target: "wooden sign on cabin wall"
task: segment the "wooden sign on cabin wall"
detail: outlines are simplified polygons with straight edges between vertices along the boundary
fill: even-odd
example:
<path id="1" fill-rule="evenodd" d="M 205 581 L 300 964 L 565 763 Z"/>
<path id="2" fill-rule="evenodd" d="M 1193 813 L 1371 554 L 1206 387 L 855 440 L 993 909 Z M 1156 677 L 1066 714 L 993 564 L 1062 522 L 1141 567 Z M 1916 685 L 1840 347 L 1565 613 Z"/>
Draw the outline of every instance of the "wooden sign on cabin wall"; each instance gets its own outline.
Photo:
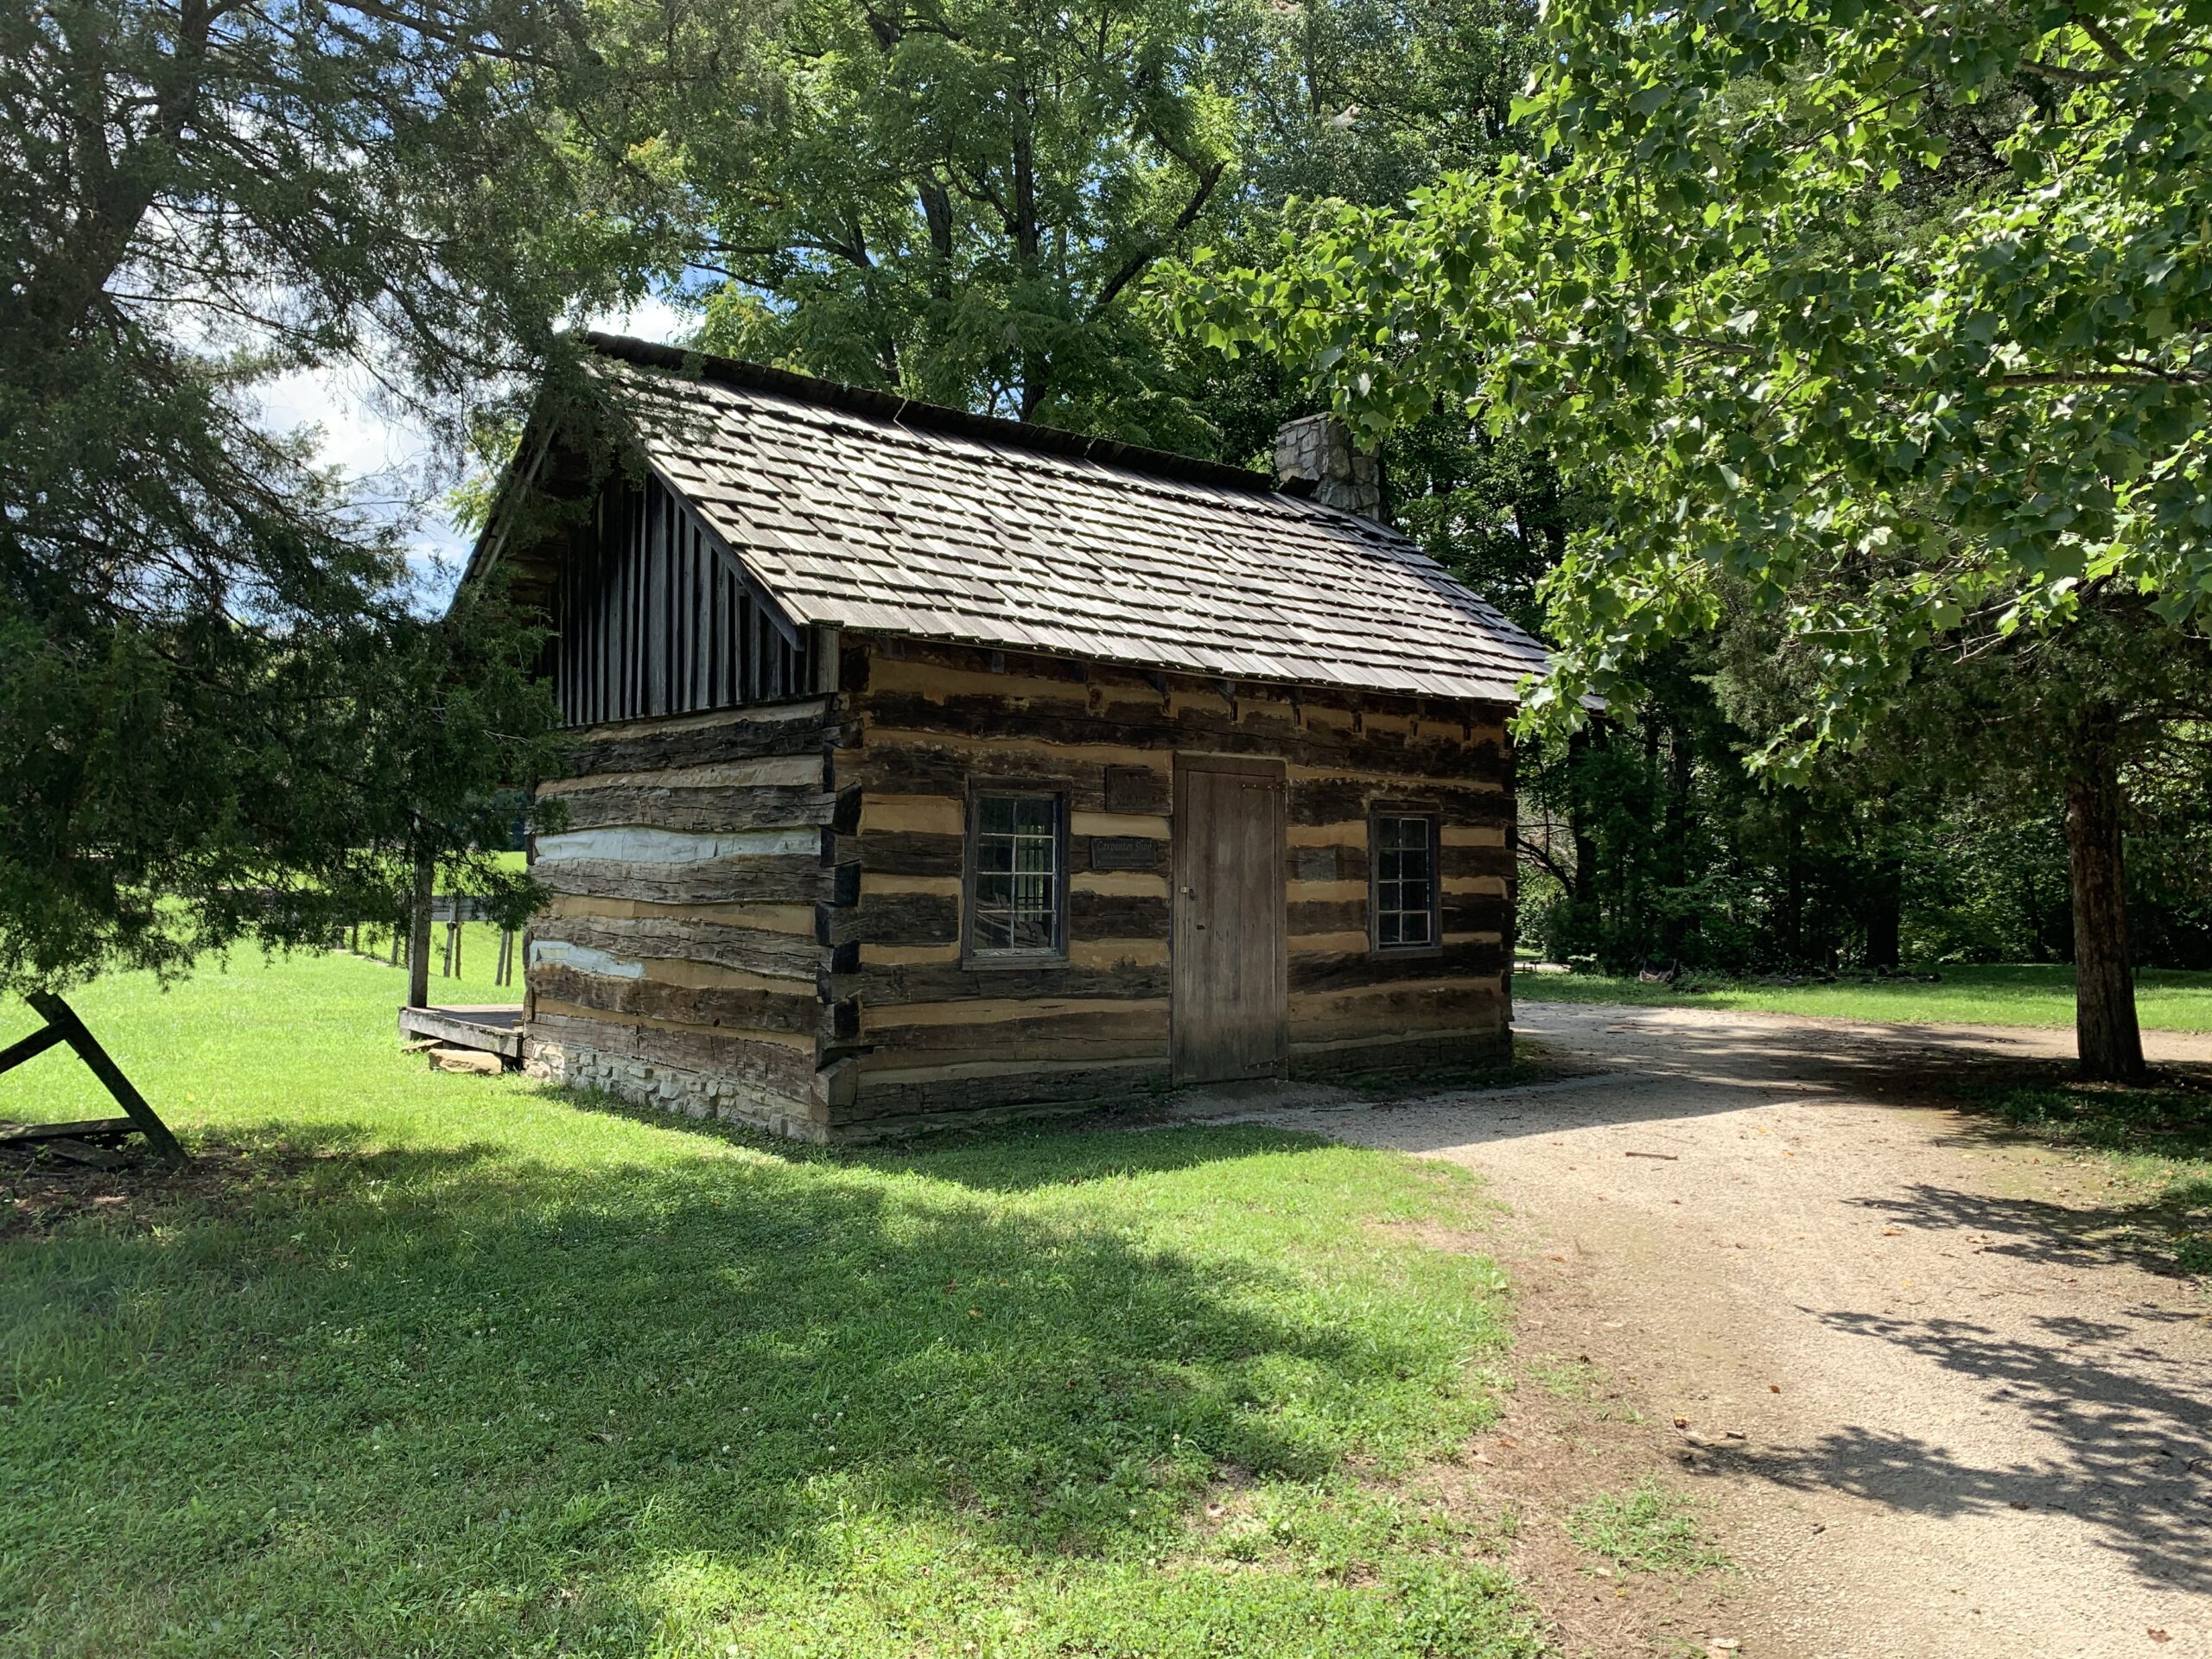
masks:
<path id="1" fill-rule="evenodd" d="M 1158 868 L 1162 842 L 1151 837 L 1095 836 L 1090 837 L 1090 868 L 1096 872 L 1124 871 L 1150 871 Z"/>

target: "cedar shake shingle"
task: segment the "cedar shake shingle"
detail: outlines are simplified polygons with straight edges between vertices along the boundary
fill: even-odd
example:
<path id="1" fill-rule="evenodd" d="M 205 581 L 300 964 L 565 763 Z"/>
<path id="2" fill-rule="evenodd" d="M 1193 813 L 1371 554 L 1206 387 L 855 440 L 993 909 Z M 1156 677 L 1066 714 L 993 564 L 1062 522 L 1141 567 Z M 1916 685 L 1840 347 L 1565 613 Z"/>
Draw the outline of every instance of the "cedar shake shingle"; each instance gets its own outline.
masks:
<path id="1" fill-rule="evenodd" d="M 1139 666 L 1505 702 L 1546 663 L 1542 647 L 1392 529 L 1278 490 L 1257 474 L 912 403 L 694 353 L 593 336 L 637 419 L 647 462 L 690 502 L 792 620 L 990 647 L 1040 649 Z"/>

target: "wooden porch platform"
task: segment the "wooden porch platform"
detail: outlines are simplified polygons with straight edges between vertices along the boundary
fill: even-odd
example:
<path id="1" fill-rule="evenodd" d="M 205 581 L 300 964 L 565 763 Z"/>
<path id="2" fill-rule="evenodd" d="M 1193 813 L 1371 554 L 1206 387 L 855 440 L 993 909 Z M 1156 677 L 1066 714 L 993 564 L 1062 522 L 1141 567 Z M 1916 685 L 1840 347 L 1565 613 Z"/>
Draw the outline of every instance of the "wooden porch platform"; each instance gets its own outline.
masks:
<path id="1" fill-rule="evenodd" d="M 400 1008 L 397 1026 L 404 1039 L 432 1039 L 444 1046 L 496 1053 L 505 1060 L 520 1060 L 522 1005 L 454 1005 Z"/>

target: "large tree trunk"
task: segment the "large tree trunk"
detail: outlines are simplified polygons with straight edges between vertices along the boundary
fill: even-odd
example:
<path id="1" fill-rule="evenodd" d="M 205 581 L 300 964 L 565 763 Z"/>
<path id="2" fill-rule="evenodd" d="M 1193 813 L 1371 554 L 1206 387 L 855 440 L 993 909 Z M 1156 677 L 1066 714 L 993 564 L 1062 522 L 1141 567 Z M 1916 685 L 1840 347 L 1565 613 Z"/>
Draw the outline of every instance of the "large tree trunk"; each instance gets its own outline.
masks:
<path id="1" fill-rule="evenodd" d="M 1579 911 L 1594 908 L 1598 901 L 1599 848 L 1592 828 L 1588 791 L 1578 772 L 1592 751 L 1605 746 L 1604 727 L 1594 726 L 1575 734 L 1570 741 L 1569 830 L 1573 849 L 1574 868 L 1572 898 Z"/>
<path id="2" fill-rule="evenodd" d="M 1885 850 L 1875 859 L 1865 891 L 1866 963 L 1872 968 L 1896 969 L 1901 961 L 1902 861 L 1894 851 Z"/>
<path id="3" fill-rule="evenodd" d="M 2146 1079 L 2127 946 L 2116 721 L 2107 709 L 2088 717 L 2076 733 L 2073 766 L 2068 785 L 2066 817 L 2077 988 L 2076 1025 L 2080 1071 L 2088 1079 L 2138 1081 Z"/>

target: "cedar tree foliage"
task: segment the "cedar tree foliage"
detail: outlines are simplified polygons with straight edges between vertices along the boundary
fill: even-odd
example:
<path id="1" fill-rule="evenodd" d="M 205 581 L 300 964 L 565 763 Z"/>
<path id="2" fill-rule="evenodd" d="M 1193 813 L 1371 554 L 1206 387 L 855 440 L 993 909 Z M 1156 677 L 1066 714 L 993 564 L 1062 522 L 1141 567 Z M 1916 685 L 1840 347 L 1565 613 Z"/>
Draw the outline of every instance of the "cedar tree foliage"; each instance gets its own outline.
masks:
<path id="1" fill-rule="evenodd" d="M 454 444 L 468 397 L 560 367 L 563 320 L 614 297 L 636 220 L 610 67 L 565 8 L 518 0 L 33 0 L 0 10 L 0 989 L 60 986 L 118 966 L 181 972 L 199 953 L 251 937 L 271 946 L 327 939 L 343 921 L 397 915 L 415 861 L 429 857 L 519 916 L 533 893 L 479 852 L 510 832 L 491 794 L 552 766 L 550 703 L 529 674 L 539 641 L 492 589 L 470 593 L 442 623 L 418 614 L 400 541 L 294 442 L 257 425 L 250 388 L 266 374 L 343 360 L 368 367 L 390 397 Z"/>

